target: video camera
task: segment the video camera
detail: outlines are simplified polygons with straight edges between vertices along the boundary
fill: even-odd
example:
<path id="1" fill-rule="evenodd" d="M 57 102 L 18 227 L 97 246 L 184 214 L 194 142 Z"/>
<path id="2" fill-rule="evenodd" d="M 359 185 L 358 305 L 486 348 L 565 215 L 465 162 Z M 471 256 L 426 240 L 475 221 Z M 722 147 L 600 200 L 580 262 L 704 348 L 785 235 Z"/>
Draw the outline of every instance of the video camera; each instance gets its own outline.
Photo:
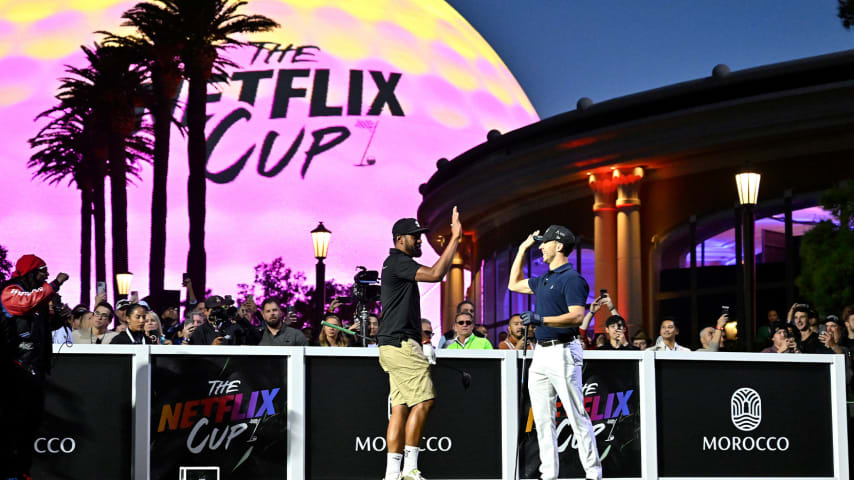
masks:
<path id="1" fill-rule="evenodd" d="M 358 271 L 354 277 L 354 283 L 351 289 L 351 297 L 358 303 L 367 303 L 379 301 L 381 294 L 381 285 L 379 279 L 379 275 L 378 271 L 369 271 L 363 266 L 357 266 Z"/>
<path id="2" fill-rule="evenodd" d="M 221 325 L 226 322 L 231 323 L 236 318 L 237 312 L 233 298 L 229 295 L 225 295 L 224 298 L 224 306 L 220 306 L 212 308 L 209 315 L 209 320 L 219 327 Z"/>

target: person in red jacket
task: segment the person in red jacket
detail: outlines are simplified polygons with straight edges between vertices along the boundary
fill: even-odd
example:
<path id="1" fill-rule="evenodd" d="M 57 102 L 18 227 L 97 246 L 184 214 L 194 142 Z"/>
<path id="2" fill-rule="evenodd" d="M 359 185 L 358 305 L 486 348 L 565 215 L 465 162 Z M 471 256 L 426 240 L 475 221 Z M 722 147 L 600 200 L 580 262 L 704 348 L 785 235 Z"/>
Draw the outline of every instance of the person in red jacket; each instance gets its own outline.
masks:
<path id="1" fill-rule="evenodd" d="M 4 394 L 0 396 L 0 478 L 28 478 L 32 461 L 33 441 L 42 419 L 44 407 L 44 376 L 49 373 L 52 350 L 52 329 L 63 320 L 59 315 L 51 315 L 50 302 L 61 305 L 57 292 L 62 284 L 68 279 L 68 275 L 62 272 L 51 282 L 47 284 L 48 272 L 45 260 L 28 253 L 18 260 L 12 278 L 0 286 L 0 378 L 4 387 Z"/>

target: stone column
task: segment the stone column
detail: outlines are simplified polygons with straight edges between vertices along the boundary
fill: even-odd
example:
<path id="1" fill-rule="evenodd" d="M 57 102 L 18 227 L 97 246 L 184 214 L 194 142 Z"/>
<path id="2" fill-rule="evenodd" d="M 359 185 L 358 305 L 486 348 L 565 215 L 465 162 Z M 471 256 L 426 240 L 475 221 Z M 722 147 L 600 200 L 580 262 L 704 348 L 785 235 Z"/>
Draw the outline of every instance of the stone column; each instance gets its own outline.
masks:
<path id="1" fill-rule="evenodd" d="M 589 176 L 589 185 L 594 194 L 593 210 L 594 214 L 594 288 L 591 295 L 598 298 L 600 289 L 607 289 L 616 306 L 619 296 L 619 289 L 617 281 L 617 262 L 616 208 L 615 203 L 617 186 L 611 174 L 598 174 Z M 595 333 L 601 333 L 605 331 L 605 321 L 610 314 L 606 309 L 600 309 L 595 320 Z"/>
<path id="2" fill-rule="evenodd" d="M 443 332 L 452 329 L 453 325 L 454 317 L 456 313 L 456 307 L 464 298 L 464 284 L 463 261 L 462 257 L 457 250 L 452 261 L 452 265 L 445 278 L 442 284 L 442 324 Z"/>
<path id="3" fill-rule="evenodd" d="M 643 324 L 642 309 L 642 294 L 643 290 L 641 261 L 640 203 L 639 192 L 644 174 L 643 168 L 637 167 L 627 171 L 614 170 L 613 178 L 617 186 L 617 275 L 620 295 L 617 306 L 620 314 L 624 316 L 630 326 L 635 328 Z M 631 334 L 635 332 L 630 328 Z"/>

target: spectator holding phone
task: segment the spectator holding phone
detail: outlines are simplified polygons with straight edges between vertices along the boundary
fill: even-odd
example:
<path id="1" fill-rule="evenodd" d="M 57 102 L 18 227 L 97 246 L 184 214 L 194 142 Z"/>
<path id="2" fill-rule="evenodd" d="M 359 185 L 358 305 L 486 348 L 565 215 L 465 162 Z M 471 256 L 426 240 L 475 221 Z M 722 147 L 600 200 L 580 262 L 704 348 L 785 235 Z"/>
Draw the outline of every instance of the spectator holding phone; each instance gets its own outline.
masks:
<path id="1" fill-rule="evenodd" d="M 598 347 L 598 349 L 605 350 L 639 350 L 629 343 L 627 333 L 626 322 L 620 315 L 611 315 L 605 322 L 607 336 L 607 340 L 603 345 Z"/>
<path id="2" fill-rule="evenodd" d="M 796 340 L 797 333 L 793 326 L 786 324 L 781 321 L 777 321 L 773 326 L 772 345 L 760 351 L 760 353 L 800 353 Z"/>
<path id="3" fill-rule="evenodd" d="M 187 344 L 193 332 L 196 328 L 192 321 L 188 320 L 181 324 L 179 329 L 174 334 L 171 339 L 172 344 L 177 345 Z"/>
<path id="4" fill-rule="evenodd" d="M 697 351 L 718 352 L 724 345 L 725 336 L 724 333 L 724 328 L 729 319 L 728 313 L 722 313 L 722 315 L 717 319 L 715 327 L 706 327 L 702 329 L 699 335 L 701 346 Z"/>
<path id="5" fill-rule="evenodd" d="M 848 348 L 842 346 L 843 331 L 845 328 L 840 319 L 834 315 L 828 315 L 824 324 L 818 326 L 818 339 L 820 343 L 816 350 L 816 353 L 825 354 L 847 354 Z"/>
<path id="6" fill-rule="evenodd" d="M 146 317 L 146 321 L 144 327 L 145 335 L 149 337 L 153 344 L 162 344 L 166 343 L 171 344 L 171 341 L 167 340 L 164 335 L 160 318 L 154 311 L 149 311 Z"/>

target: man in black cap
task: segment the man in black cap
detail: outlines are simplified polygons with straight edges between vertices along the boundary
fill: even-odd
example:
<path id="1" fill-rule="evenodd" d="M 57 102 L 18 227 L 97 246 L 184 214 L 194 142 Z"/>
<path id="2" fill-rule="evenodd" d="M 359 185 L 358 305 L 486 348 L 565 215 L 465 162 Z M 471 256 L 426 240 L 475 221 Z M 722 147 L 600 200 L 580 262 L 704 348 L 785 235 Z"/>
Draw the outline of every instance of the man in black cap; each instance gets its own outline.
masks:
<path id="1" fill-rule="evenodd" d="M 207 321 L 195 329 L 189 340 L 188 344 L 197 345 L 257 345 L 261 338 L 261 333 L 256 329 L 245 319 L 236 315 L 237 311 L 233 307 L 233 302 L 227 300 L 221 296 L 216 295 L 206 298 L 204 304 Z"/>
<path id="2" fill-rule="evenodd" d="M 432 267 L 422 266 L 412 259 L 421 256 L 421 234 L 430 231 L 421 227 L 415 218 L 400 219 L 394 225 L 392 231 L 394 245 L 383 265 L 381 293 L 383 316 L 378 335 L 380 365 L 389 374 L 391 404 L 392 410 L 387 432 L 388 453 L 385 480 L 424 480 L 417 467 L 417 458 L 423 425 L 432 406 L 435 392 L 430 373 L 430 366 L 435 363 L 435 355 L 431 343 L 422 341 L 420 298 L 417 282 L 440 282 L 448 271 L 462 235 L 457 208 L 453 208 L 451 222 L 451 235 L 441 256 Z M 405 461 L 401 478 L 401 460 Z"/>
<path id="3" fill-rule="evenodd" d="M 586 478 L 599 480 L 603 476 L 591 421 L 584 407 L 582 389 L 582 351 L 578 327 L 583 320 L 589 287 L 584 278 L 574 270 L 568 262 L 568 256 L 575 246 L 575 238 L 567 227 L 552 224 L 541 237 L 537 230 L 520 245 L 511 269 L 508 287 L 513 292 L 535 295 L 535 312 L 526 311 L 521 314 L 524 326 L 534 325 L 537 344 L 529 372 L 528 388 L 537 435 L 541 462 L 540 471 L 543 480 L 556 480 L 559 465 L 554 411 L 556 396 L 560 398 L 578 445 L 579 455 Z M 524 279 L 523 266 L 527 258 L 527 250 L 539 240 L 544 262 L 549 265 L 549 271 L 543 276 Z"/>

